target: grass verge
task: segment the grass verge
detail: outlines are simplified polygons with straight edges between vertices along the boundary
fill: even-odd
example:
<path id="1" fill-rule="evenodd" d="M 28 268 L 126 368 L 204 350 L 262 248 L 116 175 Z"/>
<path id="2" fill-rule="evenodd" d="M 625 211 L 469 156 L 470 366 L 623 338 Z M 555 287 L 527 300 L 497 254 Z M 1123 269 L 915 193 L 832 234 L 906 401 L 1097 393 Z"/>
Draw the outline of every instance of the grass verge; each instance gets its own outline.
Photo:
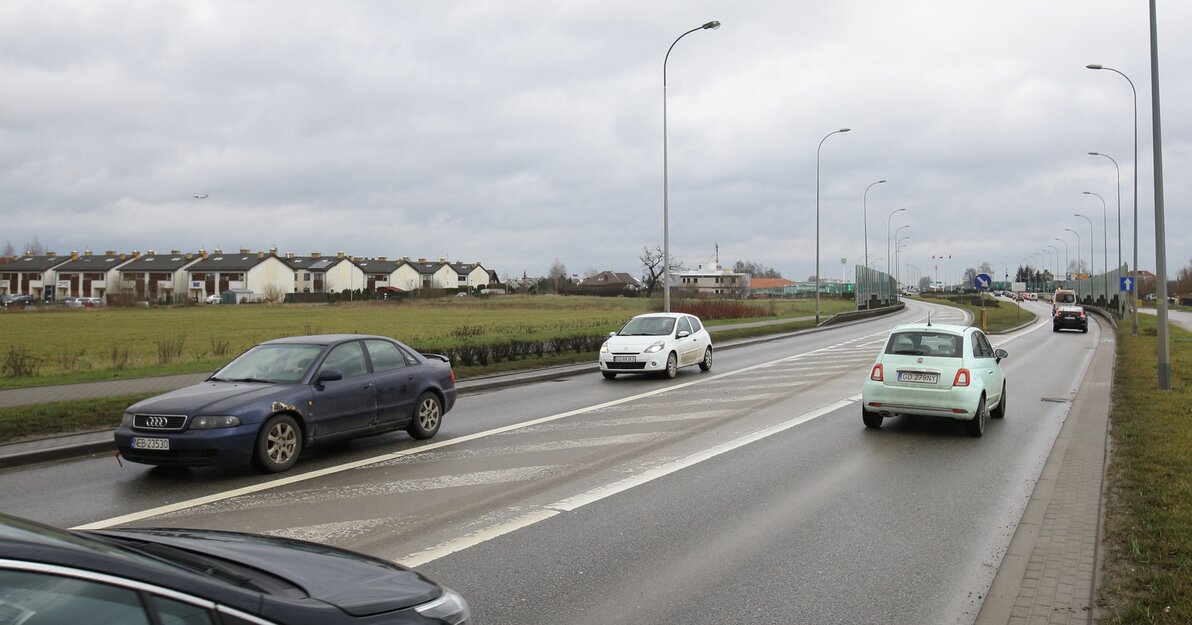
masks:
<path id="1" fill-rule="evenodd" d="M 1130 323 L 1119 323 L 1111 421 L 1112 458 L 1107 477 L 1104 549 L 1104 576 L 1098 589 L 1098 604 L 1104 612 L 1101 624 L 1192 624 L 1192 408 L 1192 335 L 1172 324 L 1169 332 L 1173 391 L 1158 391 L 1156 317 L 1139 315 L 1140 336 L 1132 336 Z"/>
<path id="2" fill-rule="evenodd" d="M 156 393 L 139 394 L 13 407 L 0 409 L 0 443 L 9 443 L 71 433 L 116 428 L 126 407 Z"/>

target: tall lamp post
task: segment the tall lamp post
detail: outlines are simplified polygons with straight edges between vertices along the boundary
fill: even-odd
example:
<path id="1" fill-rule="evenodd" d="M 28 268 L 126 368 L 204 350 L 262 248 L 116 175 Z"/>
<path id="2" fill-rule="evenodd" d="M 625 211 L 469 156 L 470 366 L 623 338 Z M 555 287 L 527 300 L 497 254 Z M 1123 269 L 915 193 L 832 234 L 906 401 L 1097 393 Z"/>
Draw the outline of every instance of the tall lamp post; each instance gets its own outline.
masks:
<path id="1" fill-rule="evenodd" d="M 886 264 L 887 272 L 892 271 L 891 258 L 890 235 L 891 234 L 890 230 L 892 217 L 896 214 L 908 210 L 905 208 L 893 210 L 889 215 L 887 223 L 887 251 Z"/>
<path id="2" fill-rule="evenodd" d="M 699 30 L 710 29 L 717 29 L 721 26 L 719 21 L 710 21 L 699 27 L 687 31 L 674 40 L 664 57 L 663 72 L 663 125 L 664 153 L 663 157 L 664 173 L 664 255 L 663 259 L 664 267 L 664 312 L 670 312 L 670 266 L 669 241 L 669 198 L 668 165 L 667 108 L 667 90 L 666 69 L 669 55 L 678 41 L 687 35 Z"/>
<path id="3" fill-rule="evenodd" d="M 1120 268 L 1122 263 L 1121 256 L 1121 208 L 1120 185 L 1120 168 L 1116 160 L 1112 157 L 1106 154 L 1095 152 L 1089 152 L 1089 155 L 1098 156 L 1103 156 L 1109 159 L 1114 163 L 1117 174 L 1117 253 L 1118 251 L 1117 267 Z"/>
<path id="4" fill-rule="evenodd" d="M 872 187 L 878 184 L 886 183 L 888 181 L 884 179 L 875 182 L 868 185 L 863 195 L 863 230 L 865 267 L 869 268 L 869 257 L 867 245 L 867 194 Z"/>
<path id="5" fill-rule="evenodd" d="M 1079 233 L 1075 229 L 1069 228 L 1065 228 L 1065 230 L 1071 232 L 1076 235 L 1077 241 L 1078 263 L 1076 269 L 1076 273 L 1080 273 L 1080 271 L 1082 264 L 1081 260 L 1080 241 L 1080 237 Z"/>
<path id="6" fill-rule="evenodd" d="M 1130 294 L 1132 313 L 1132 335 L 1137 336 L 1139 332 L 1137 316 L 1137 280 L 1139 275 L 1138 270 L 1138 103 L 1137 92 L 1131 79 L 1119 70 L 1097 64 L 1090 64 L 1085 67 L 1094 70 L 1107 70 L 1119 74 L 1129 83 L 1133 94 L 1134 104 L 1134 156 L 1133 175 L 1134 179 L 1133 190 L 1133 262 L 1132 269 L 1135 279 L 1135 285 Z"/>
<path id="7" fill-rule="evenodd" d="M 908 235 L 903 237 L 897 238 L 895 248 L 895 268 L 896 280 L 901 286 L 901 266 L 899 252 L 904 247 L 903 242 L 910 238 L 912 238 Z"/>
<path id="8" fill-rule="evenodd" d="M 1067 277 L 1068 275 L 1069 259 L 1068 255 L 1069 251 L 1066 240 L 1058 237 L 1054 239 L 1063 243 L 1064 245 L 1064 261 L 1063 273 L 1065 286 L 1066 288 L 1068 280 Z"/>
<path id="9" fill-rule="evenodd" d="M 820 282 L 821 278 L 820 273 L 820 155 L 823 143 L 831 136 L 835 134 L 850 132 L 850 128 L 842 128 L 838 130 L 830 132 L 821 139 L 817 148 L 816 169 L 816 246 L 815 277 L 816 291 L 815 295 L 816 311 L 816 326 L 820 321 Z"/>
<path id="10" fill-rule="evenodd" d="M 1095 270 L 1095 259 L 1093 233 L 1093 227 L 1091 218 L 1082 214 L 1074 214 L 1074 216 L 1083 218 L 1089 223 L 1090 229 L 1090 294 L 1091 296 L 1092 283 L 1091 272 Z"/>
<path id="11" fill-rule="evenodd" d="M 1044 261 L 1045 265 L 1044 266 L 1046 273 L 1052 273 L 1052 282 L 1054 283 L 1055 276 L 1052 270 L 1053 262 L 1053 258 L 1050 250 L 1045 247 L 1040 251 L 1044 256 L 1045 260 Z M 1044 281 L 1044 286 L 1046 286 L 1046 281 Z"/>
<path id="12" fill-rule="evenodd" d="M 1103 279 L 1105 287 L 1106 307 L 1109 306 L 1110 293 L 1108 285 L 1107 257 L 1107 206 L 1102 196 L 1096 193 L 1087 191 L 1081 193 L 1097 197 L 1101 202 L 1103 206 Z"/>
<path id="13" fill-rule="evenodd" d="M 1055 281 L 1059 280 L 1060 273 L 1059 262 L 1059 248 L 1051 244 L 1049 244 L 1046 246 L 1050 248 L 1055 251 L 1054 260 L 1054 264 L 1056 269 L 1055 276 Z"/>
<path id="14" fill-rule="evenodd" d="M 889 266 L 894 275 L 896 283 L 899 283 L 898 276 L 897 247 L 899 240 L 899 235 L 902 230 L 910 227 L 910 224 L 901 226 L 895 230 L 893 237 L 894 245 L 893 255 L 891 259 L 891 264 Z"/>

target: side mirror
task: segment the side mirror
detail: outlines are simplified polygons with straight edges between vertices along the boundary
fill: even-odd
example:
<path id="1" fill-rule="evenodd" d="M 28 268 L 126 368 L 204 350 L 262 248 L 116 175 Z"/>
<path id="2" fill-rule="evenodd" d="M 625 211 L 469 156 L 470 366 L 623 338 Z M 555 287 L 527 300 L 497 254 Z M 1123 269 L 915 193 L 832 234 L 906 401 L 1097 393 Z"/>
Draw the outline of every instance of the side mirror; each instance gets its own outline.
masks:
<path id="1" fill-rule="evenodd" d="M 1003 349 L 997 349 L 994 354 L 997 362 L 999 362 L 1003 359 L 1008 357 L 1008 352 Z"/>
<path id="2" fill-rule="evenodd" d="M 686 338 L 684 337 L 690 336 L 691 332 L 684 330 L 679 332 L 678 331 L 677 338 L 679 339 Z"/>
<path id="3" fill-rule="evenodd" d="M 316 380 L 317 383 L 321 383 L 331 381 L 338 381 L 343 379 L 342 373 L 336 369 L 324 369 L 326 370 L 321 370 Z"/>
<path id="4" fill-rule="evenodd" d="M 617 332 L 615 331 L 611 331 L 613 332 L 609 332 L 609 337 L 613 337 L 617 335 Z"/>

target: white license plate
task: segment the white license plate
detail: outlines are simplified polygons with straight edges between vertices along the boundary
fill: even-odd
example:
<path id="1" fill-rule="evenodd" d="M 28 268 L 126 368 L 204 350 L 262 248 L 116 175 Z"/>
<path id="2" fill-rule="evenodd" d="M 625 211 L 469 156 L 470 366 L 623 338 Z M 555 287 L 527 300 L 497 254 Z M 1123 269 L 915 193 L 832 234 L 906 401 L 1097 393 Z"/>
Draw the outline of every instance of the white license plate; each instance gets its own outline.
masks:
<path id="1" fill-rule="evenodd" d="M 636 362 L 636 356 L 614 356 L 613 359 L 614 362 Z"/>
<path id="2" fill-rule="evenodd" d="M 934 384 L 938 383 L 939 373 L 931 373 L 904 371 L 899 371 L 897 375 L 899 382 L 919 383 L 928 384 Z"/>
<path id="3" fill-rule="evenodd" d="M 169 439 L 165 438 L 152 438 L 136 437 L 132 439 L 132 446 L 134 449 L 157 450 L 169 450 Z"/>

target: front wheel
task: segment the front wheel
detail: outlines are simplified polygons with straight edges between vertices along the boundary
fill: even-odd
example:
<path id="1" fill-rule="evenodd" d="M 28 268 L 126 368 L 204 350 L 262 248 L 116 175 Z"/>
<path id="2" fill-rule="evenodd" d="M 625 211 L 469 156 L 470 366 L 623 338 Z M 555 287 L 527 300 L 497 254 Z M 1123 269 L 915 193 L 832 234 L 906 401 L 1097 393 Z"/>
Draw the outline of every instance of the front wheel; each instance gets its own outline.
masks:
<path id="1" fill-rule="evenodd" d="M 668 355 L 664 374 L 667 378 L 672 379 L 676 377 L 678 368 L 677 359 L 677 355 L 673 352 Z"/>
<path id="2" fill-rule="evenodd" d="M 988 415 L 986 408 L 985 396 L 982 396 L 978 404 L 976 412 L 972 419 L 966 422 L 966 430 L 969 435 L 973 437 L 981 437 L 984 433 Z"/>
<path id="3" fill-rule="evenodd" d="M 442 404 L 437 395 L 431 392 L 421 394 L 415 405 L 413 417 L 407 431 L 414 439 L 428 439 L 434 436 L 440 428 L 443 411 Z"/>
<path id="4" fill-rule="evenodd" d="M 712 349 L 710 346 L 706 348 L 704 356 L 702 361 L 700 362 L 699 367 L 704 372 L 710 371 L 712 367 Z"/>
<path id="5" fill-rule="evenodd" d="M 602 376 L 606 379 L 611 380 L 617 378 L 617 373 L 610 371 L 602 371 Z"/>
<path id="6" fill-rule="evenodd" d="M 290 469 L 298 458 L 302 445 L 302 433 L 295 419 L 287 414 L 278 414 L 268 420 L 258 434 L 254 452 L 254 462 L 263 471 L 271 473 L 281 472 Z"/>

